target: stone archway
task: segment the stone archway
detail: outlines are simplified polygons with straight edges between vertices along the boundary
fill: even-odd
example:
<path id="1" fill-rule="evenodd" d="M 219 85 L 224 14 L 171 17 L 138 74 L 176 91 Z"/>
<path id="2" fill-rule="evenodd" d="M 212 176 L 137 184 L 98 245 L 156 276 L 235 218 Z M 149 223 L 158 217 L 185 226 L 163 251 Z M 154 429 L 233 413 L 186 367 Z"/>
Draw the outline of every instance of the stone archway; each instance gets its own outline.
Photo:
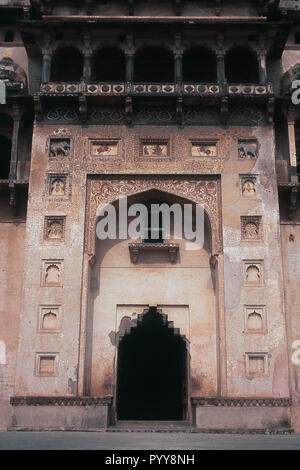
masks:
<path id="1" fill-rule="evenodd" d="M 179 336 L 179 332 L 161 311 L 154 307 L 150 308 L 137 318 L 136 326 L 129 329 L 124 336 L 120 338 L 118 349 L 117 384 L 117 416 L 119 420 L 181 420 L 186 418 L 187 410 L 187 354 L 185 337 Z"/>

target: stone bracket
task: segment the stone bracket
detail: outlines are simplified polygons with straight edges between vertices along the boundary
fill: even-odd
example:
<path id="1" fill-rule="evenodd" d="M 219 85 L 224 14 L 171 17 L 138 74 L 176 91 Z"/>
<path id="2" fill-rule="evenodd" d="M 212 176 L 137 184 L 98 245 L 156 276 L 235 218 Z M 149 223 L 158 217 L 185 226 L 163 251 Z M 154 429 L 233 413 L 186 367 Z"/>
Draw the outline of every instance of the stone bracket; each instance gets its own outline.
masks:
<path id="1" fill-rule="evenodd" d="M 178 252 L 179 254 L 179 244 L 171 243 L 130 243 L 129 248 L 131 260 L 133 264 L 138 264 L 139 256 L 142 251 L 159 251 L 168 252 L 169 256 L 169 259 L 172 264 L 176 263 Z"/>
<path id="2" fill-rule="evenodd" d="M 37 121 L 42 121 L 44 116 L 43 115 L 43 111 L 42 106 L 41 99 L 39 95 L 34 95 L 33 98 L 35 112 L 35 116 Z"/>

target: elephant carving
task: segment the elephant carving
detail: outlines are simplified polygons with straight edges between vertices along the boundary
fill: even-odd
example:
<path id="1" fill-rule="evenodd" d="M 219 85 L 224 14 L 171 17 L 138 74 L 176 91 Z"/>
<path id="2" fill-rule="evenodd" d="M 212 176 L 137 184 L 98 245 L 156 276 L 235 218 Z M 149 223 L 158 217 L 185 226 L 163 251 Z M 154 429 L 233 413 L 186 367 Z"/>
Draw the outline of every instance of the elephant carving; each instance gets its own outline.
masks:
<path id="1" fill-rule="evenodd" d="M 239 146 L 239 157 L 242 158 L 246 158 L 248 157 L 253 158 L 257 158 L 257 145 L 254 141 L 253 143 L 240 143 Z"/>
<path id="2" fill-rule="evenodd" d="M 50 145 L 50 156 L 52 157 L 56 157 L 61 156 L 66 157 L 70 155 L 70 140 L 68 139 L 64 140 L 60 139 L 52 139 Z"/>

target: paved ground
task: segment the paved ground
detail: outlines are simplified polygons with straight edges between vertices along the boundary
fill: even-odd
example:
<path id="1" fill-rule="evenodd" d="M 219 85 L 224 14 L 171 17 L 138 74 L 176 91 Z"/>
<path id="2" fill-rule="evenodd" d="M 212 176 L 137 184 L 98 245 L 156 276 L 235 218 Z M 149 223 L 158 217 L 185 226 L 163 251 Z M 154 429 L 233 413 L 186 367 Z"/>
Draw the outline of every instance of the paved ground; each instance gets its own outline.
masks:
<path id="1" fill-rule="evenodd" d="M 0 432 L 0 450 L 146 450 L 150 449 L 163 450 L 300 450 L 300 435 L 226 435 L 177 433 L 121 432 L 116 433 L 96 432 L 47 432 Z"/>

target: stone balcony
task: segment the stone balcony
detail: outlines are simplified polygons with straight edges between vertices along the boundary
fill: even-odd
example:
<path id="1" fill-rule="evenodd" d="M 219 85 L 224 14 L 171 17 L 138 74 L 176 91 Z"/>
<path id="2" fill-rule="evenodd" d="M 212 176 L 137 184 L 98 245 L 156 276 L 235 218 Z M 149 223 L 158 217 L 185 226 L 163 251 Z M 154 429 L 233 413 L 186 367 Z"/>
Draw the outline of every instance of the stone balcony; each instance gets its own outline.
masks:
<path id="1" fill-rule="evenodd" d="M 106 83 L 64 82 L 60 83 L 54 82 L 40 84 L 40 96 L 77 96 L 81 95 L 90 96 L 147 96 L 151 97 L 160 96 L 169 96 L 174 97 L 178 96 L 211 97 L 229 96 L 252 97 L 273 96 L 273 91 L 272 84 L 224 84 L 184 83 L 182 84 L 170 83 Z"/>

